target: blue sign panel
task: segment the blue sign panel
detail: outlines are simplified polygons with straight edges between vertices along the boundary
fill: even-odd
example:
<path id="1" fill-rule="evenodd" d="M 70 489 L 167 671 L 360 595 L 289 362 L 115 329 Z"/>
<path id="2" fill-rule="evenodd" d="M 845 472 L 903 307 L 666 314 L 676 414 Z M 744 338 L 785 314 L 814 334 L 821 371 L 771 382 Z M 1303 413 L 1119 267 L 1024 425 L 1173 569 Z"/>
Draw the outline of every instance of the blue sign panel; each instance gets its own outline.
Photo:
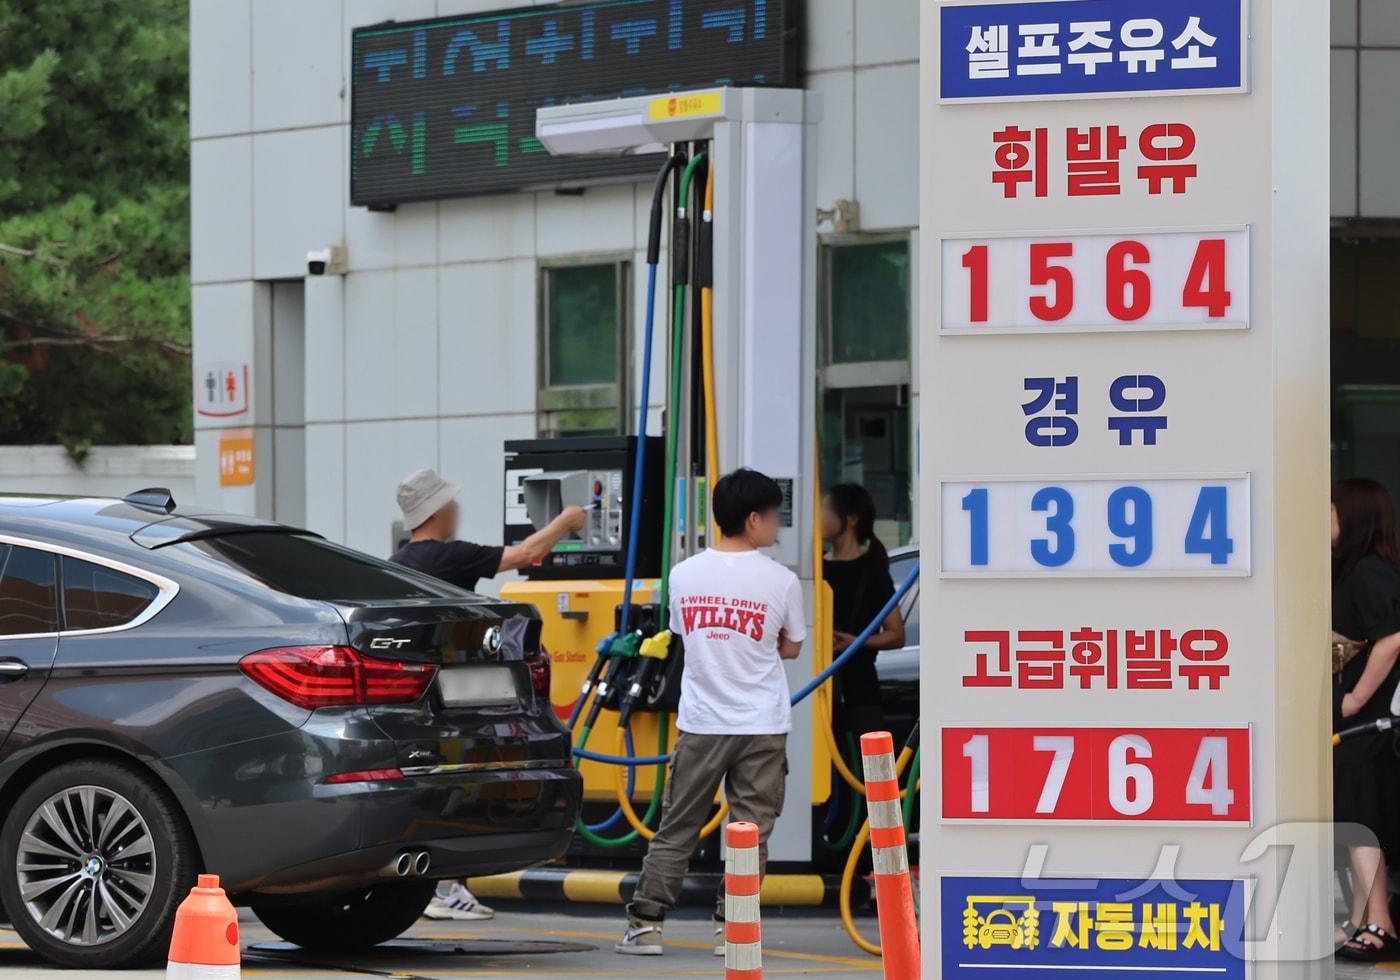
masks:
<path id="1" fill-rule="evenodd" d="M 1156 980 L 1199 980 L 1203 975 L 1226 980 L 1246 980 L 1246 958 L 1244 954 L 1245 881 L 1237 879 L 1111 879 L 1025 880 L 1014 877 L 946 877 L 941 878 L 942 977 L 946 980 L 993 980 L 998 976 L 1020 979 L 1149 974 Z"/>
<path id="2" fill-rule="evenodd" d="M 1122 96 L 1192 92 L 1239 92 L 1247 86 L 1244 40 L 1245 0 L 1058 0 L 1046 2 L 941 5 L 940 99 L 945 101 Z"/>

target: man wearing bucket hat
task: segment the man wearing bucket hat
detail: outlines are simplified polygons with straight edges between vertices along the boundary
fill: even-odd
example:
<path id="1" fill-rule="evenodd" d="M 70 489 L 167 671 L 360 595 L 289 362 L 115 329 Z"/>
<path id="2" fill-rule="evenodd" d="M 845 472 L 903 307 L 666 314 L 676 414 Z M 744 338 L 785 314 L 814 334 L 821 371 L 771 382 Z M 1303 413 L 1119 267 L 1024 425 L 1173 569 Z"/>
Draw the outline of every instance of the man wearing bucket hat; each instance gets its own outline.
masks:
<path id="1" fill-rule="evenodd" d="M 587 513 L 580 507 L 566 508 L 549 524 L 517 545 L 491 546 L 456 540 L 459 516 L 456 499 L 460 486 L 446 482 L 432 469 L 422 469 L 407 477 L 398 487 L 397 500 L 412 538 L 389 560 L 473 591 L 479 579 L 526 567 L 542 560 L 565 535 L 584 529 Z M 494 910 L 478 901 L 461 881 L 441 881 L 423 915 L 440 920 L 480 920 L 494 917 Z"/>
<path id="2" fill-rule="evenodd" d="M 528 567 L 543 559 L 566 534 L 583 530 L 587 513 L 580 507 L 567 507 L 550 523 L 518 544 L 506 546 L 490 546 L 455 540 L 458 528 L 459 510 L 455 499 L 461 487 L 444 481 L 433 469 L 422 469 L 407 477 L 397 488 L 397 501 L 404 515 L 405 528 L 411 532 L 411 540 L 397 551 L 390 560 L 473 591 L 479 579 L 492 577 L 499 573 Z"/>

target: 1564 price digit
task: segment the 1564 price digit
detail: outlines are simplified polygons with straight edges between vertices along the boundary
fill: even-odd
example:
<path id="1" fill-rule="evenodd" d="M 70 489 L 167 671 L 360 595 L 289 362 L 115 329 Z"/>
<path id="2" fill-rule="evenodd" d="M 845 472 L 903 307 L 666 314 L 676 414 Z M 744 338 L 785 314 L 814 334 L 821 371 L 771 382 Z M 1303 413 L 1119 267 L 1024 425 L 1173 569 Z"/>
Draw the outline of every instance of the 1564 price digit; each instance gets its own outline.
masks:
<path id="1" fill-rule="evenodd" d="M 946 332 L 1042 332 L 1092 330 L 1236 328 L 1249 326 L 1249 229 L 1241 228 L 1216 232 L 1182 232 L 947 239 L 942 242 L 942 330 Z"/>

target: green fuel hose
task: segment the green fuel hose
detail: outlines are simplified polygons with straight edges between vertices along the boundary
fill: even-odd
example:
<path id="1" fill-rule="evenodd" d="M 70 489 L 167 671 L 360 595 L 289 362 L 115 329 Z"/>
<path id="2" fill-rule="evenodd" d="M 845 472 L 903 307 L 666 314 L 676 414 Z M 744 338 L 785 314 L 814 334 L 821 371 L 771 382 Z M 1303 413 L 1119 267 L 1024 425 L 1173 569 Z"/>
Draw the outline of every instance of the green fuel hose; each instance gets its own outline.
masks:
<path id="1" fill-rule="evenodd" d="M 850 814 L 845 830 L 837 841 L 822 841 L 824 847 L 833 852 L 844 851 L 850 848 L 857 834 L 864 816 L 861 795 L 852 791 Z M 854 736 L 851 732 L 846 732 L 845 745 L 850 760 L 849 765 L 853 768 L 860 768 L 861 762 L 855 743 Z"/>
<path id="2" fill-rule="evenodd" d="M 702 151 L 689 160 L 682 175 L 676 210 L 677 215 L 672 258 L 674 273 L 673 326 L 671 340 L 671 373 L 666 412 L 666 455 L 663 532 L 660 568 L 661 572 L 657 605 L 663 616 L 668 608 L 668 575 L 672 562 L 673 542 L 675 534 L 675 489 L 679 444 L 679 421 L 683 378 L 685 319 L 685 294 L 689 279 L 689 221 L 687 210 L 691 186 L 696 170 L 707 158 Z"/>
<path id="3" fill-rule="evenodd" d="M 907 839 L 911 827 L 913 812 L 919 780 L 921 747 L 916 749 L 911 761 L 907 781 L 907 792 L 904 799 L 902 816 Z"/>
<path id="4" fill-rule="evenodd" d="M 685 294 L 689 279 L 689 222 L 685 211 L 694 174 L 706 154 L 700 153 L 689 160 L 683 173 L 677 204 L 677 216 L 673 255 L 674 285 L 671 380 L 668 392 L 666 416 L 666 457 L 661 572 L 658 593 L 658 609 L 668 609 L 668 572 L 671 565 L 675 511 L 675 490 L 679 436 L 677 429 L 684 361 Z M 580 817 L 575 827 L 582 838 L 595 846 L 612 849 L 627 847 L 642 835 L 636 828 L 617 838 L 606 838 L 590 830 Z M 658 764 L 651 800 L 641 822 L 649 827 L 658 815 L 664 793 L 666 764 Z M 669 713 L 658 715 L 658 757 L 667 755 Z M 592 727 L 585 725 L 579 732 L 578 749 L 585 749 Z"/>
<path id="5" fill-rule="evenodd" d="M 576 825 L 577 832 L 589 843 L 602 848 L 613 849 L 625 847 L 635 842 L 642 835 L 635 829 L 617 838 L 606 838 L 590 830 L 580 817 Z M 648 808 L 642 818 L 643 823 L 650 824 L 659 814 L 663 797 L 666 778 L 666 765 L 658 765 L 652 793 Z M 658 755 L 666 754 L 668 747 L 669 714 L 664 712 L 658 715 Z M 581 744 L 586 741 L 589 732 L 585 728 L 581 733 Z"/>

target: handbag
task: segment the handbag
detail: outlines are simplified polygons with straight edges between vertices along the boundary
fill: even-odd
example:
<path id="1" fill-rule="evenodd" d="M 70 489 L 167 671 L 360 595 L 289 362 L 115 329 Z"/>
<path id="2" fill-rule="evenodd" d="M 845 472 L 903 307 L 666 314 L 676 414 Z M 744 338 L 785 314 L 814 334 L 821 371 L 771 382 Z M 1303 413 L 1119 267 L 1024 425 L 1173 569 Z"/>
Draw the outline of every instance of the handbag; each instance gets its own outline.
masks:
<path id="1" fill-rule="evenodd" d="M 1355 657 L 1366 649 L 1368 644 L 1363 642 L 1352 640 L 1334 633 L 1331 645 L 1332 673 L 1334 677 L 1339 677 L 1343 670 Z"/>

